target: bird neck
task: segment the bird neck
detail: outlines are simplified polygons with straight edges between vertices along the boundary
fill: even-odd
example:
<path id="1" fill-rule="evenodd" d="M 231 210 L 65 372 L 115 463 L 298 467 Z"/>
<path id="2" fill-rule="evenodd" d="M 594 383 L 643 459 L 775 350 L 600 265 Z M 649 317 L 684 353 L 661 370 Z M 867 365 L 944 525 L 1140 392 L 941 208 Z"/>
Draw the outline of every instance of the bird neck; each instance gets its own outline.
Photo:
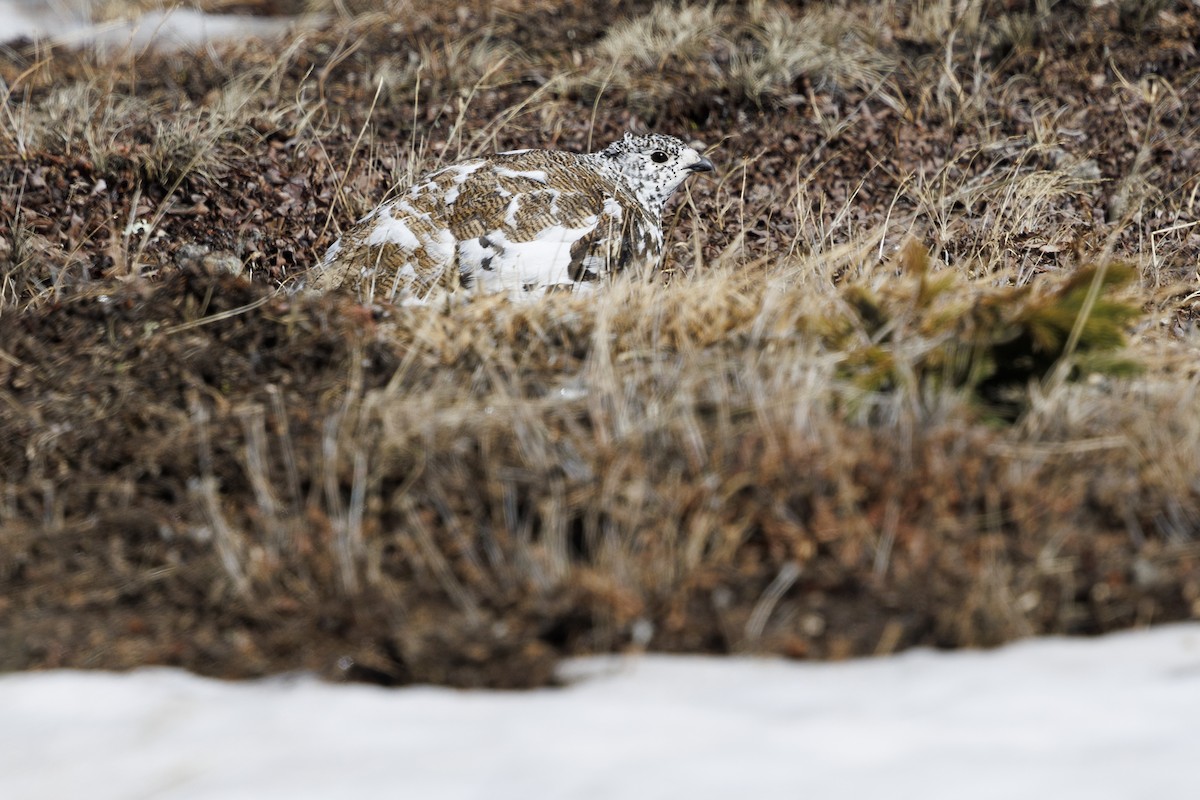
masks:
<path id="1" fill-rule="evenodd" d="M 624 172 L 613 164 L 609 159 L 596 154 L 588 154 L 594 157 L 594 162 L 599 170 L 635 197 L 639 206 L 651 215 L 655 220 L 660 220 L 667 200 L 673 192 L 673 188 L 641 180 Z"/>

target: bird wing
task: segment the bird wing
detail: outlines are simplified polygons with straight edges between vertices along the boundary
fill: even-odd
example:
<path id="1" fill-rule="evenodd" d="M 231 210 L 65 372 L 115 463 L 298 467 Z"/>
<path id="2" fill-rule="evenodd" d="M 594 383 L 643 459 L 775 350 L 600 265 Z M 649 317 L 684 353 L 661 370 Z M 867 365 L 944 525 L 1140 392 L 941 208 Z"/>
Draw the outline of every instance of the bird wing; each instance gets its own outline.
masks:
<path id="1" fill-rule="evenodd" d="M 616 187 L 568 160 L 571 154 L 531 151 L 502 158 L 466 181 L 451 216 L 451 227 L 459 243 L 457 263 L 465 284 L 476 285 L 484 291 L 507 291 L 514 294 L 593 281 L 619 261 L 620 232 L 626 215 Z"/>

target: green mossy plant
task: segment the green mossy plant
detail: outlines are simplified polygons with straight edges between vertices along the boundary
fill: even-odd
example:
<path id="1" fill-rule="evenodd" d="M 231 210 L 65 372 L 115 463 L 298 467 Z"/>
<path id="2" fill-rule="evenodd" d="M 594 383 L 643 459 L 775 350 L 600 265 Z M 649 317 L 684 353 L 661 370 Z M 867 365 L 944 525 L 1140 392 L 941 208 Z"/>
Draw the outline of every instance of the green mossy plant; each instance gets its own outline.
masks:
<path id="1" fill-rule="evenodd" d="M 826 345 L 846 353 L 841 374 L 866 391 L 889 391 L 913 381 L 901 372 L 915 377 L 917 386 L 938 385 L 965 389 L 1003 418 L 1014 418 L 1023 409 L 1028 384 L 1045 379 L 1065 357 L 1072 359 L 1067 377 L 1075 380 L 1088 374 L 1127 375 L 1137 371 L 1134 363 L 1119 357 L 1126 326 L 1141 313 L 1138 307 L 1113 296 L 1136 277 L 1136 271 L 1125 263 L 1083 265 L 1057 288 L 1036 294 L 1027 287 L 1003 287 L 983 292 L 966 290 L 954 273 L 931 274 L 927 250 L 912 242 L 902 252 L 895 266 L 899 276 L 879 288 L 856 283 L 845 288 L 842 296 L 851 312 L 843 324 L 830 326 Z"/>

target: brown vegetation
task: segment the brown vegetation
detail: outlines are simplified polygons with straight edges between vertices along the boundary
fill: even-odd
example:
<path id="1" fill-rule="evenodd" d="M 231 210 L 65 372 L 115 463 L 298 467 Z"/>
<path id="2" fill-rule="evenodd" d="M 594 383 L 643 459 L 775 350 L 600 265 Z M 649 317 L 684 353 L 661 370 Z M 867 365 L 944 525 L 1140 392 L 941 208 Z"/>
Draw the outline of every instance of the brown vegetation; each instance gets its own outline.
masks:
<path id="1" fill-rule="evenodd" d="M 632 649 L 838 658 L 915 646 L 985 646 L 1043 632 L 1091 633 L 1200 616 L 1200 336 L 1195 329 L 1200 261 L 1197 12 L 1191 3 L 1058 3 L 904 2 L 819 5 L 513 2 L 497 3 L 309 4 L 329 18 L 276 46 L 247 43 L 195 53 L 101 55 L 17 45 L 0 51 L 0 586 L 0 668 L 174 664 L 229 678 L 302 668 L 345 679 L 506 686 L 545 684 L 562 655 Z M 703 140 L 720 173 L 690 185 L 669 220 L 665 273 L 615 281 L 600 300 L 557 295 L 532 303 L 444 297 L 427 306 L 363 307 L 344 297 L 282 292 L 352 220 L 414 174 L 459 155 L 532 146 L 597 148 L 631 126 Z"/>

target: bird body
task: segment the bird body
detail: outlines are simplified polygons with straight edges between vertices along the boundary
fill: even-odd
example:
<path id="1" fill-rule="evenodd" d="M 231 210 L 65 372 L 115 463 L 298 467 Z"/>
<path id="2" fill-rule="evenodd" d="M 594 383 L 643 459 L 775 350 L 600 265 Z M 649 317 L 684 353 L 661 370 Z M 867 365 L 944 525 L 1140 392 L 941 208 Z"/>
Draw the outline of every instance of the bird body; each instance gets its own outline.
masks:
<path id="1" fill-rule="evenodd" d="M 311 285 L 320 290 L 354 290 L 361 298 L 394 301 L 406 296 L 423 297 L 435 286 L 486 292 L 503 291 L 515 296 L 540 294 L 551 289 L 591 286 L 610 272 L 657 266 L 663 251 L 662 212 L 668 198 L 690 173 L 712 170 L 712 163 L 677 138 L 656 134 L 637 136 L 629 135 L 601 151 L 587 154 L 547 150 L 518 150 L 457 162 L 425 175 L 405 193 L 373 210 L 330 247 Z"/>

